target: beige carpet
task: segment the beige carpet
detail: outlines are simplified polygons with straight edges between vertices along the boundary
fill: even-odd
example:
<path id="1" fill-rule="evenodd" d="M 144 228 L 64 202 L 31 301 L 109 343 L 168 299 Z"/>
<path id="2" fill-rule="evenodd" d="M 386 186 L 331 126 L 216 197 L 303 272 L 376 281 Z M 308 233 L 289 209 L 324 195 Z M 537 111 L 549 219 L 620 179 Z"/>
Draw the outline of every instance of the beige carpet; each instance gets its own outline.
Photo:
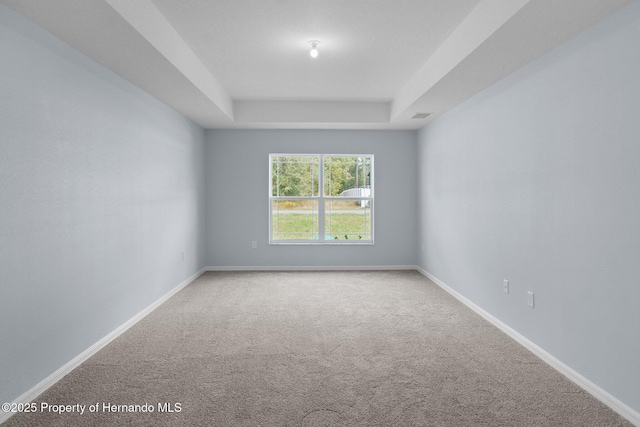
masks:
<path id="1" fill-rule="evenodd" d="M 631 425 L 415 271 L 375 272 L 209 272 L 202 276 L 39 397 L 37 404 L 85 404 L 85 414 L 41 412 L 15 415 L 5 426 L 93 426 L 97 425 L 202 426 L 611 426 Z M 106 410 L 108 405 L 140 405 L 128 407 Z M 145 403 L 154 408 L 154 412 L 143 412 Z"/>

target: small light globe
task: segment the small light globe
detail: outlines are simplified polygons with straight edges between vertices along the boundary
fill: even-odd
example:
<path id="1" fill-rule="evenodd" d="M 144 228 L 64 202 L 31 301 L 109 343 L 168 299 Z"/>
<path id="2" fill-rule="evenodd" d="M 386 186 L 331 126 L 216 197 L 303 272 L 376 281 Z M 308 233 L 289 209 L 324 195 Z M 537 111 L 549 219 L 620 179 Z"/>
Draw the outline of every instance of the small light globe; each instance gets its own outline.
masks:
<path id="1" fill-rule="evenodd" d="M 312 58 L 316 58 L 318 55 L 318 51 L 317 46 L 320 42 L 317 40 L 312 40 L 308 42 L 311 46 L 310 55 Z"/>

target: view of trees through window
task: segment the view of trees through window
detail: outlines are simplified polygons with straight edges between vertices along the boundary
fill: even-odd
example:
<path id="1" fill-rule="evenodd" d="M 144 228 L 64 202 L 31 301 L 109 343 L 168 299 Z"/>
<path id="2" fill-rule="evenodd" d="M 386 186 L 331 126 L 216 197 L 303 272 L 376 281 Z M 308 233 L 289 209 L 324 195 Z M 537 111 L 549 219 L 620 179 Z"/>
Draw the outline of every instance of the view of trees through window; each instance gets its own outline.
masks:
<path id="1" fill-rule="evenodd" d="M 373 155 L 270 155 L 271 183 L 271 241 L 294 241 L 360 243 L 372 243 L 372 214 L 373 194 L 372 190 L 373 162 Z"/>

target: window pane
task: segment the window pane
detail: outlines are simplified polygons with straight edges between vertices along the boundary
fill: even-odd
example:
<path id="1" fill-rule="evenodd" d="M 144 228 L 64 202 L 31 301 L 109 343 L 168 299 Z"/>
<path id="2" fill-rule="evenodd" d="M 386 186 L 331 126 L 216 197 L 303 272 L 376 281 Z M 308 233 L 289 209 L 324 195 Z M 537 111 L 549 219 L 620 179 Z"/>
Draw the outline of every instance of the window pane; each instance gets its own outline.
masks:
<path id="1" fill-rule="evenodd" d="M 332 155 L 290 154 L 270 154 L 270 180 L 271 230 L 270 243 L 354 243 L 373 244 L 373 155 L 340 154 Z"/>
<path id="2" fill-rule="evenodd" d="M 272 196 L 281 197 L 317 197 L 319 194 L 319 168 L 320 160 L 318 156 L 272 156 Z"/>
<path id="3" fill-rule="evenodd" d="M 328 156 L 324 158 L 324 196 L 343 197 L 370 197 L 370 191 L 371 157 L 363 156 Z"/>
<path id="4" fill-rule="evenodd" d="M 276 200 L 272 201 L 272 240 L 318 240 L 318 201 L 313 199 L 305 200 Z"/>
<path id="5" fill-rule="evenodd" d="M 362 199 L 360 200 L 325 200 L 325 239 L 332 240 L 371 240 L 371 209 L 369 200 Z"/>

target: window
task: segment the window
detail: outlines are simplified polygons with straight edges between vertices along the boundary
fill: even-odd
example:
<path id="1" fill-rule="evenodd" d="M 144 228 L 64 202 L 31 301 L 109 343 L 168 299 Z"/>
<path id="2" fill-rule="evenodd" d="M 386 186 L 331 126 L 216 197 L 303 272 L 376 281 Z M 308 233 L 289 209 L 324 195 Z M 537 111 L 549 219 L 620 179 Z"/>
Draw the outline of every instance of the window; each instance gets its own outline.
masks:
<path id="1" fill-rule="evenodd" d="M 373 155 L 357 155 L 271 154 L 269 159 L 270 163 L 270 243 L 275 244 L 307 243 L 324 244 L 373 244 L 373 206 L 374 202 L 373 179 Z"/>

